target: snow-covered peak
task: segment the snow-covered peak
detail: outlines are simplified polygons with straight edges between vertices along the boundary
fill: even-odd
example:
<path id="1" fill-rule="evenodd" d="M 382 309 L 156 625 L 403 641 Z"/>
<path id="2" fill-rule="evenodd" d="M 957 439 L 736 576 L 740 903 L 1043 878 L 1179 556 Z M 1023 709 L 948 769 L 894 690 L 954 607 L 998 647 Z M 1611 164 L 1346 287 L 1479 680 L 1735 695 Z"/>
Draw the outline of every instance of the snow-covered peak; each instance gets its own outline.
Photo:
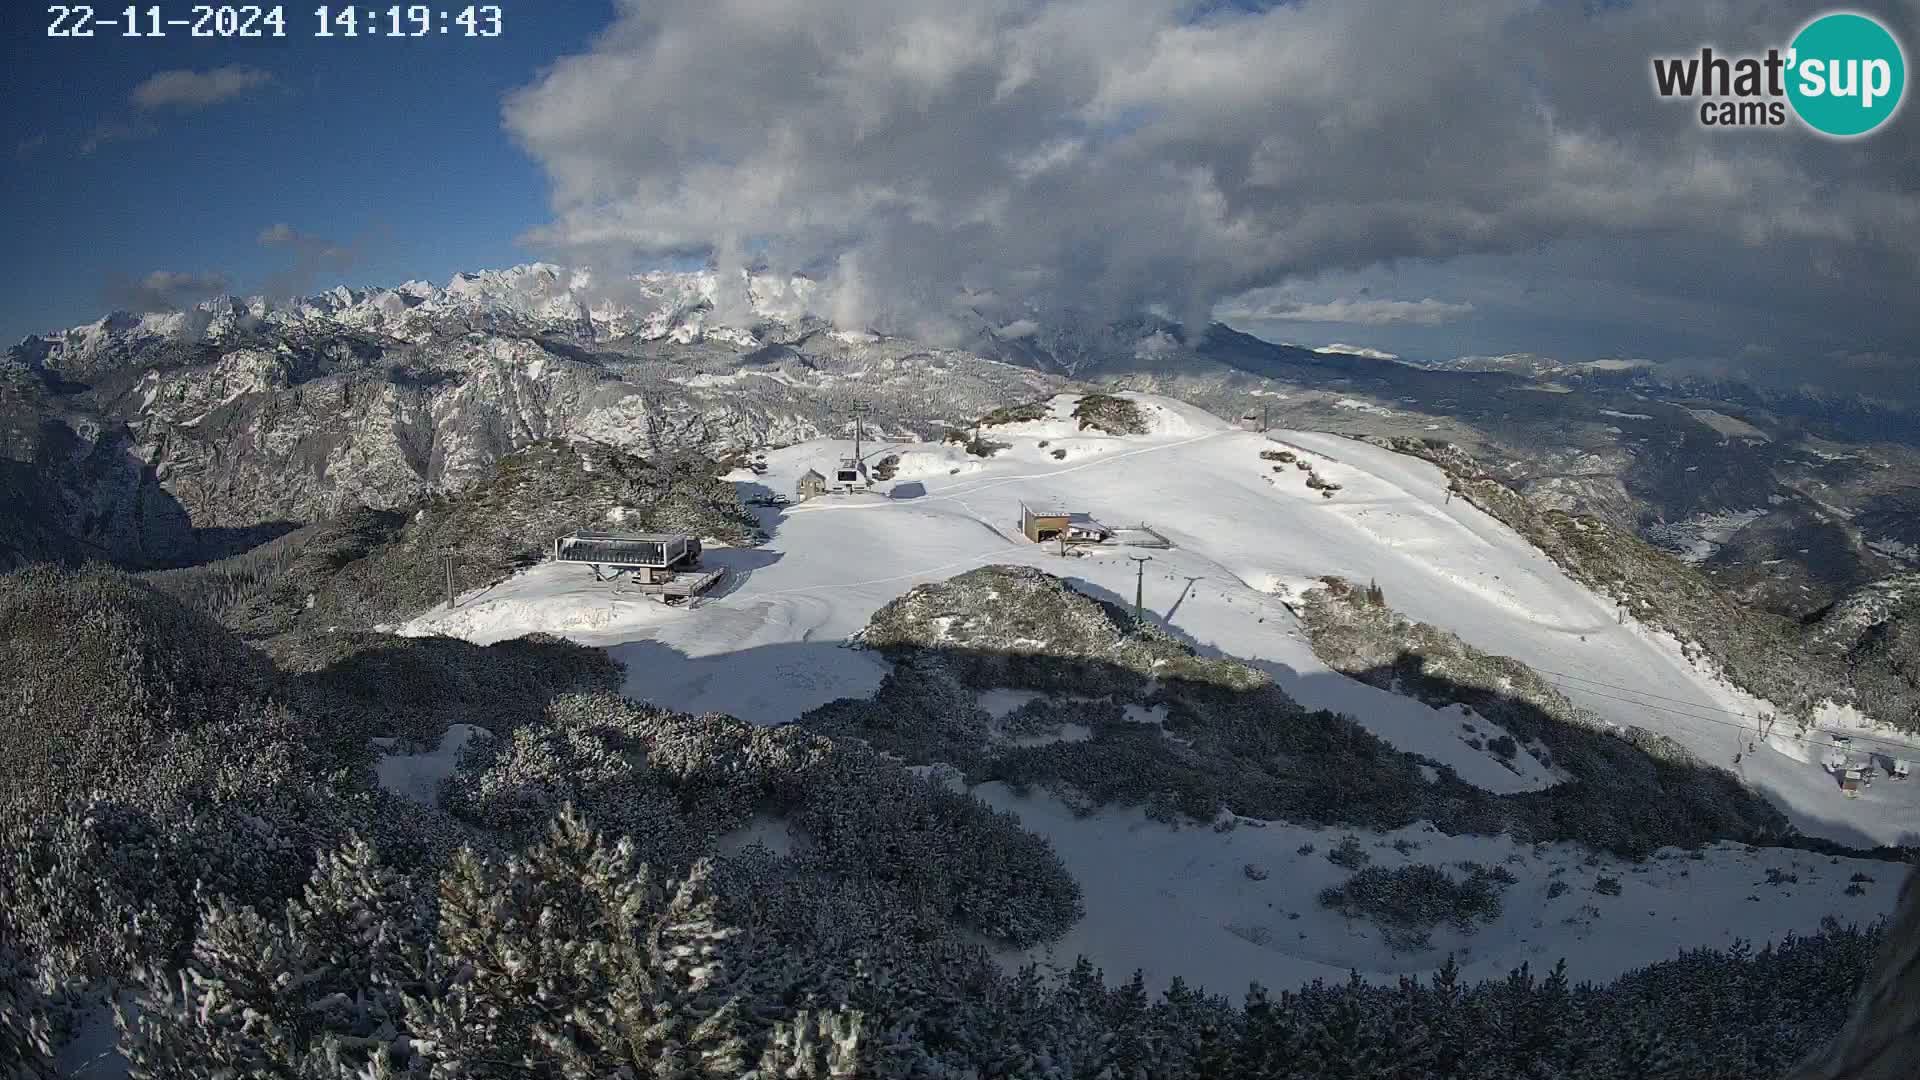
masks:
<path id="1" fill-rule="evenodd" d="M 602 340 L 629 336 L 687 344 L 709 341 L 750 350 L 763 344 L 752 328 L 766 322 L 793 324 L 807 317 L 816 287 L 810 279 L 758 273 L 723 274 L 710 270 L 689 272 L 657 271 L 609 280 L 583 269 L 533 263 L 497 270 L 456 273 L 442 286 L 414 279 L 392 288 L 357 288 L 341 285 L 313 295 L 278 302 L 262 297 L 215 297 L 184 311 L 147 314 L 115 312 L 91 323 L 31 339 L 14 350 L 20 357 L 67 370 L 92 365 L 118 350 L 152 339 L 217 341 L 265 326 L 283 329 L 338 326 L 415 341 L 428 340 L 447 326 L 518 324 L 533 332 Z"/>
<path id="2" fill-rule="evenodd" d="M 1346 355 L 1392 362 L 1401 358 L 1397 354 L 1373 348 L 1340 343 L 1332 343 L 1313 349 L 1315 353 L 1326 355 Z"/>

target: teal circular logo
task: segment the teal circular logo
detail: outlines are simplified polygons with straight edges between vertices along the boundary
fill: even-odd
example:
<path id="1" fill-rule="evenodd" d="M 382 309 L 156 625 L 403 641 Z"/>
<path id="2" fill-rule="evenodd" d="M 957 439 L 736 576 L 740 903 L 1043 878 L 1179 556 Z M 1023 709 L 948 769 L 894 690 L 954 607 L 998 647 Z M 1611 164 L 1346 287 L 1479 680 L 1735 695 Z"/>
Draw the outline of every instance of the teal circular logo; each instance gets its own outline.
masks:
<path id="1" fill-rule="evenodd" d="M 1798 116 L 1814 130 L 1835 137 L 1853 137 L 1873 131 L 1895 115 L 1907 81 L 1903 50 L 1890 32 L 1876 20 L 1860 14 L 1841 12 L 1820 16 L 1802 29 L 1790 45 L 1787 95 Z"/>

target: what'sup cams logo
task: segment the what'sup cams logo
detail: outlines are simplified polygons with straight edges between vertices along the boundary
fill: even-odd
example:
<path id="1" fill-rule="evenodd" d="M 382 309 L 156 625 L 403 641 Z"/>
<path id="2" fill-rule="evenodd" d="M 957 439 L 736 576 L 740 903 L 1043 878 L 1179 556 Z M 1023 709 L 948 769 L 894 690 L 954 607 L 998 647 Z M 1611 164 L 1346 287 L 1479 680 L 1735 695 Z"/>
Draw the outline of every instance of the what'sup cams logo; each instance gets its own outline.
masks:
<path id="1" fill-rule="evenodd" d="M 1851 12 L 1834 12 L 1820 16 L 1803 27 L 1784 50 L 1770 47 L 1764 55 L 1722 55 L 1703 47 L 1697 55 L 1652 59 L 1654 88 L 1661 98 L 1699 99 L 1698 116 L 1703 127 L 1779 127 L 1787 125 L 1790 113 L 1818 133 L 1842 139 L 1865 135 L 1884 126 L 1899 110 L 1906 83 L 1906 62 L 1900 43 L 1886 27 L 1871 17 Z"/>

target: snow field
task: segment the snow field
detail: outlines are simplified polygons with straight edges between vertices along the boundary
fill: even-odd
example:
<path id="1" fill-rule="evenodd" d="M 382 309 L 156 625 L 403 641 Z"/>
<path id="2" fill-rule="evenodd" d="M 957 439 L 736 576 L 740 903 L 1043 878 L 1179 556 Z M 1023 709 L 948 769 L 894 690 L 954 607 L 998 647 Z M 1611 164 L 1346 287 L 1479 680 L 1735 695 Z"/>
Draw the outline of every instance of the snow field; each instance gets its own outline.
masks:
<path id="1" fill-rule="evenodd" d="M 627 666 L 626 694 L 678 710 L 727 712 L 761 724 L 786 722 L 831 699 L 872 694 L 886 670 L 873 654 L 843 647 L 878 609 L 911 587 L 991 563 L 1032 564 L 1102 599 L 1131 606 L 1137 571 L 1127 554 L 1151 554 L 1141 581 L 1148 613 L 1203 653 L 1230 655 L 1261 667 L 1304 706 L 1347 712 L 1391 744 L 1451 765 L 1465 781 L 1499 793 L 1537 789 L 1561 779 L 1523 753 L 1509 767 L 1463 741 L 1467 722 L 1486 740 L 1504 733 L 1483 719 L 1383 692 L 1333 672 L 1315 658 L 1286 602 L 1326 573 L 1380 584 L 1393 608 L 1456 633 L 1474 647 L 1523 660 L 1605 720 L 1666 733 L 1708 762 L 1732 767 L 1808 832 L 1863 846 L 1920 837 L 1920 784 L 1883 782 L 1851 801 L 1785 731 L 1747 751 L 1744 717 L 1772 710 L 1694 666 L 1671 638 L 1617 618 L 1613 604 L 1574 582 L 1519 536 L 1461 499 L 1446 500 L 1446 479 L 1430 464 L 1322 432 L 1247 433 L 1183 404 L 1129 394 L 1149 408 L 1151 434 L 1119 438 L 1076 428 L 1069 396 L 1054 400 L 1050 419 L 986 430 L 1010 448 L 984 460 L 953 444 L 865 444 L 867 461 L 900 454 L 898 476 L 867 493 L 760 511 L 770 541 L 760 549 L 709 548 L 706 561 L 732 571 L 717 593 L 688 608 L 671 608 L 594 582 L 582 567 L 543 565 L 407 623 L 402 633 L 450 633 L 483 643 L 543 630 L 604 647 Z M 1049 838 L 1086 891 L 1087 917 L 1044 955 L 1067 962 L 1083 951 L 1114 976 L 1144 967 L 1156 986 L 1174 974 L 1234 994 L 1253 978 L 1275 987 L 1356 969 L 1377 977 L 1432 968 L 1451 950 L 1473 975 L 1499 975 L 1524 960 L 1542 967 L 1565 955 L 1575 979 L 1600 979 L 1673 955 L 1679 948 L 1816 930 L 1823 914 L 1865 923 L 1892 907 L 1897 867 L 1734 846 L 1640 863 L 1587 868 L 1582 851 L 1515 846 L 1508 838 L 1445 837 L 1416 828 L 1382 838 L 1361 834 L 1376 865 L 1520 858 L 1501 919 L 1466 938 L 1439 927 L 1432 954 L 1393 954 L 1373 927 L 1319 908 L 1316 893 L 1346 876 L 1323 857 L 1339 834 L 1284 825 L 1170 829 L 1130 809 L 1077 818 L 1057 799 L 984 785 L 974 792 Z M 1145 521 L 1175 542 L 1172 550 L 1099 549 L 1066 559 L 1018 536 L 1020 501 L 1084 511 L 1112 526 Z M 851 441 L 817 441 L 769 452 L 765 475 L 734 474 L 744 491 L 792 492 L 800 474 L 852 453 Z M 1258 452 L 1289 447 L 1342 489 L 1324 499 L 1292 465 L 1276 473 Z M 1027 699 L 1000 691 L 980 704 L 1001 716 Z M 1860 896 L 1844 895 L 1854 871 L 1880 878 Z M 1600 872 L 1620 879 L 1620 896 L 1593 894 Z M 1799 884 L 1762 885 L 1768 867 L 1799 875 Z M 1410 855 L 1372 845 L 1397 837 L 1423 844 Z M 1243 873 L 1250 861 L 1269 871 L 1259 882 Z M 1548 900 L 1553 879 L 1571 890 Z"/>

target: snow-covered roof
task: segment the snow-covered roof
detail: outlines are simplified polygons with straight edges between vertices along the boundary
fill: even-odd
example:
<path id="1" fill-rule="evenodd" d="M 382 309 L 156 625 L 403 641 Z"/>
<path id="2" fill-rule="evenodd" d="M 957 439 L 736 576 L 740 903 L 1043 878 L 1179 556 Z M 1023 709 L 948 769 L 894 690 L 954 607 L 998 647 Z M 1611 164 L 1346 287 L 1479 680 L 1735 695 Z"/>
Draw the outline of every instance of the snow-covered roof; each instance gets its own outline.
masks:
<path id="1" fill-rule="evenodd" d="M 685 534 L 673 533 L 626 533 L 604 532 L 577 532 L 564 539 L 575 541 L 602 542 L 645 542 L 662 543 L 686 539 Z"/>

